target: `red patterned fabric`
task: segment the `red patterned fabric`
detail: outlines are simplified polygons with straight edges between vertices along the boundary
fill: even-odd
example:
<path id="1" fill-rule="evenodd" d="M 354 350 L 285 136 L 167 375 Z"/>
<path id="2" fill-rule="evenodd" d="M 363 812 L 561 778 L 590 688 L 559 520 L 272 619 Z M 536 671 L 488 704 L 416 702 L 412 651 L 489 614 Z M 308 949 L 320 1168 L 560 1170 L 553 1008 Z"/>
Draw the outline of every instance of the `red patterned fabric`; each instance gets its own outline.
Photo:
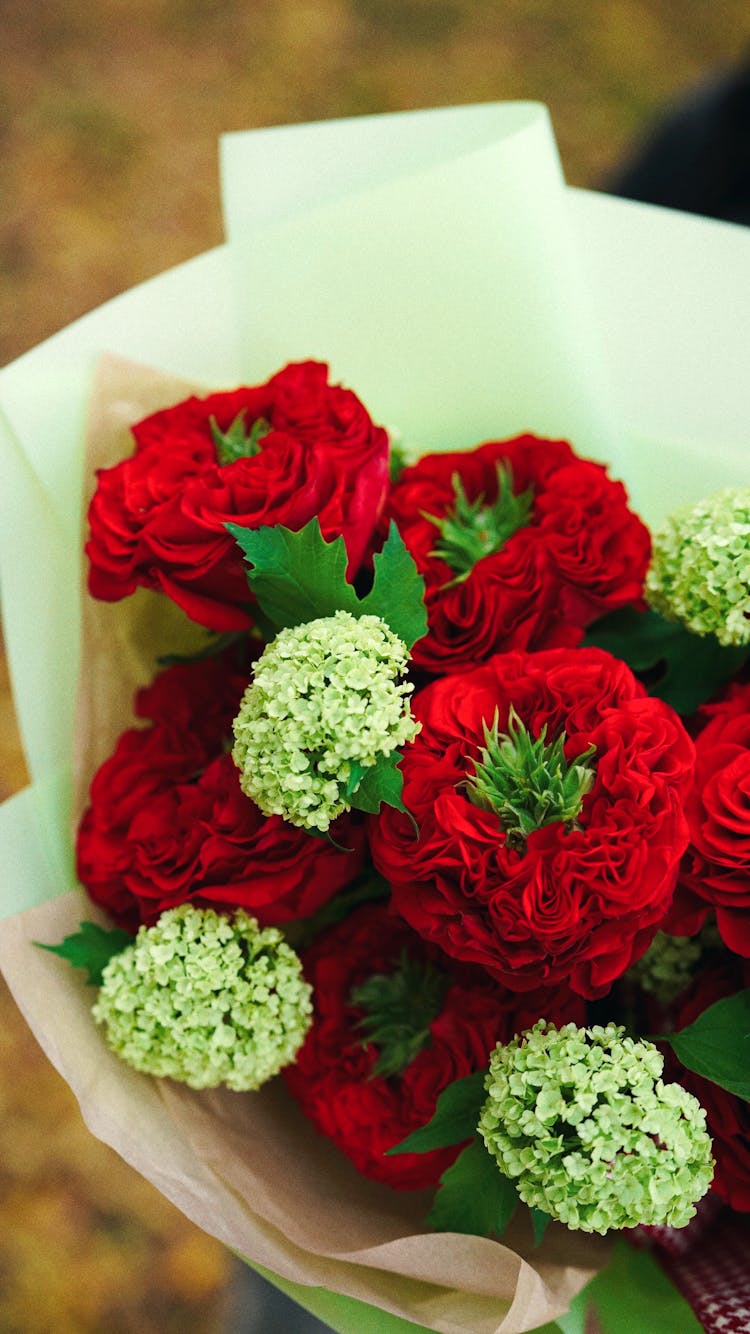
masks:
<path id="1" fill-rule="evenodd" d="M 697 1319 L 707 1334 L 748 1334 L 750 1330 L 750 1218 L 726 1209 L 717 1195 L 711 1191 L 698 1205 L 695 1218 L 683 1230 L 660 1226 L 635 1228 L 627 1235 L 634 1246 L 652 1245 L 665 1272 L 691 1307 Z"/>
<path id="2" fill-rule="evenodd" d="M 750 1329 L 750 1219 L 727 1211 L 699 1244 L 692 1247 L 683 1255 L 661 1255 L 662 1263 L 667 1273 L 693 1309 L 698 1320 L 707 1334 L 747 1334 Z"/>
<path id="3" fill-rule="evenodd" d="M 664 1225 L 638 1226 L 627 1233 L 628 1238 L 635 1247 L 656 1247 L 660 1253 L 672 1256 L 681 1256 L 687 1254 L 704 1236 L 713 1225 L 723 1210 L 723 1203 L 712 1190 L 697 1203 L 695 1216 L 687 1226 L 682 1228 L 675 1228 Z"/>

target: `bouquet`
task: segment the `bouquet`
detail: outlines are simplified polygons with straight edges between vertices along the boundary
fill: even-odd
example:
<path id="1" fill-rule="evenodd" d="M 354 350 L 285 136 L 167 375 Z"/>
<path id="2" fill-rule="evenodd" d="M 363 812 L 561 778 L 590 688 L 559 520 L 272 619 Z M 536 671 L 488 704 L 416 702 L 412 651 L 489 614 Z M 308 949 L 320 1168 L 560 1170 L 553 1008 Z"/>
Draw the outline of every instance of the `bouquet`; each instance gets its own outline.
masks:
<path id="1" fill-rule="evenodd" d="M 663 1274 L 668 1271 L 710 1329 L 705 1293 L 690 1287 L 691 1245 L 722 1236 L 725 1256 L 743 1248 L 741 1216 L 750 1206 L 746 1124 L 747 924 L 745 760 L 750 711 L 745 547 L 750 526 L 747 492 L 729 487 L 673 511 L 652 534 L 589 438 L 598 410 L 582 425 L 569 364 L 560 424 L 580 428 L 582 448 L 528 420 L 520 432 L 495 431 L 484 402 L 481 434 L 424 446 L 435 421 L 463 419 L 450 385 L 430 385 L 434 401 L 419 425 L 421 388 L 391 398 L 401 436 L 375 417 L 366 396 L 293 347 L 271 374 L 211 393 L 112 358 L 100 365 L 89 416 L 83 649 L 72 791 L 77 875 L 90 904 L 73 895 L 10 922 L 3 947 L 8 977 L 54 978 L 62 1007 L 55 1036 L 94 1127 L 228 1244 L 282 1276 L 372 1302 L 396 1319 L 439 1330 L 529 1330 L 573 1307 L 560 1328 L 583 1327 L 591 1293 L 604 1329 L 616 1329 L 619 1285 L 635 1286 L 659 1327 L 689 1328 L 694 1315 Z M 25 828 L 63 864 L 55 780 Z M 448 122 L 463 146 L 487 110 L 465 109 Z M 367 1308 L 317 1307 L 343 1329 L 360 1327 Z M 92 1005 L 60 956 L 98 990 Z M 295 240 L 288 219 L 264 248 Z M 138 1108 L 148 1143 L 135 1143 L 131 1127 Z M 625 1231 L 611 1258 L 601 1236 Z M 305 223 L 314 245 L 320 217 Z"/>

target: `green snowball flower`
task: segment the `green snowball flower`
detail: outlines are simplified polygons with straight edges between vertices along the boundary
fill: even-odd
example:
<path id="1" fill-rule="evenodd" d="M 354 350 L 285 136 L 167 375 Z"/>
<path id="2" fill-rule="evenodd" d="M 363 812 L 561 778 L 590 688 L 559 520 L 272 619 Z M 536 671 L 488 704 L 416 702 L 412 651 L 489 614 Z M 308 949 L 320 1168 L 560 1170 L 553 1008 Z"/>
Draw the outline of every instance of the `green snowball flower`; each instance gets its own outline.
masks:
<path id="1" fill-rule="evenodd" d="M 294 825 L 325 832 L 335 818 L 350 807 L 357 775 L 414 738 L 420 727 L 410 715 L 408 697 L 414 687 L 402 679 L 410 657 L 406 646 L 378 616 L 366 615 L 358 618 L 343 610 L 283 631 L 268 645 L 255 667 L 254 678 L 245 693 L 234 726 L 235 743 L 232 754 L 240 773 L 241 788 L 266 815 L 279 815 Z"/>
<path id="2" fill-rule="evenodd" d="M 668 619 L 680 621 L 697 635 L 714 635 L 722 645 L 741 645 L 750 643 L 750 489 L 725 488 L 695 505 L 681 508 L 670 515 L 653 539 L 653 555 L 645 586 L 646 597 L 652 608 Z"/>
<path id="3" fill-rule="evenodd" d="M 661 1002 L 668 1005 L 684 991 L 696 975 L 700 961 L 721 942 L 715 924 L 709 923 L 695 937 L 678 937 L 658 932 L 645 954 L 628 970 L 627 977 L 635 981 L 643 991 L 655 996 Z"/>
<path id="4" fill-rule="evenodd" d="M 613 1025 L 583 1029 L 569 1023 L 559 1030 L 542 1019 L 532 1029 L 494 1051 L 485 1085 L 488 1095 L 478 1127 L 487 1148 L 504 1174 L 515 1180 L 520 1199 L 574 1229 L 597 1233 L 644 1224 L 685 1225 L 695 1213 L 694 1204 L 709 1189 L 714 1167 L 704 1110 L 693 1096 L 677 1084 L 662 1082 L 663 1058 L 654 1044 L 626 1037 L 624 1028 Z"/>
<path id="5" fill-rule="evenodd" d="M 701 946 L 697 939 L 688 937 L 675 937 L 659 931 L 646 953 L 633 966 L 627 974 L 646 992 L 655 996 L 664 1003 L 669 1003 L 682 993 L 693 978 L 696 965 L 701 956 Z"/>
<path id="6" fill-rule="evenodd" d="M 133 944 L 108 962 L 93 1013 L 97 1022 L 105 1025 L 108 1045 L 126 1062 L 141 1072 L 179 1080 L 194 1088 L 212 1088 L 222 1084 L 235 1091 L 255 1090 L 295 1059 L 312 1020 L 311 987 L 303 980 L 300 959 L 275 928 L 261 929 L 255 920 L 239 910 L 232 919 L 186 905 L 163 912 L 154 927 L 141 927 Z"/>

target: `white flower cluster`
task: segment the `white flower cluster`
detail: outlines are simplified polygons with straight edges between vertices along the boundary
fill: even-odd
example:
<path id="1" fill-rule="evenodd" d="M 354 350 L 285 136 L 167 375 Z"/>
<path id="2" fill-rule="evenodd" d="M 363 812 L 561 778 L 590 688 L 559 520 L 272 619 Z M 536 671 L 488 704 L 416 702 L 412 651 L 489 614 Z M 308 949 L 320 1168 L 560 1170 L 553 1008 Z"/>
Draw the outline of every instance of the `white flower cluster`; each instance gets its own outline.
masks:
<path id="1" fill-rule="evenodd" d="M 232 754 L 240 773 L 241 788 L 266 815 L 278 815 L 295 825 L 324 832 L 338 815 L 350 808 L 351 779 L 412 739 L 420 728 L 410 714 L 408 697 L 414 687 L 402 679 L 410 657 L 406 646 L 377 615 L 357 617 L 340 610 L 333 615 L 284 630 L 268 645 L 255 667 L 254 678 L 245 693 L 234 726 L 235 744 Z"/>

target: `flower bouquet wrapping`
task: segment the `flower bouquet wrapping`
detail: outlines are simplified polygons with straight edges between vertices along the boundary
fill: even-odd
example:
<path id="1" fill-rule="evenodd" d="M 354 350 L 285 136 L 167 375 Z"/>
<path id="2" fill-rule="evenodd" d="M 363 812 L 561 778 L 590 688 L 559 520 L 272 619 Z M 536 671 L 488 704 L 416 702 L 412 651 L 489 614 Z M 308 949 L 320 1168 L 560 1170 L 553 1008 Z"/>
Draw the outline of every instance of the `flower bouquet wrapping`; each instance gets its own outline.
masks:
<path id="1" fill-rule="evenodd" d="M 90 315 L 1 374 L 5 455 L 2 590 L 10 664 L 34 786 L 4 806 L 2 968 L 37 1037 L 77 1094 L 87 1123 L 192 1217 L 341 1330 L 419 1328 L 480 1334 L 584 1326 L 591 1293 L 604 1330 L 700 1327 L 668 1271 L 708 1329 L 718 1300 L 739 1302 L 749 1196 L 747 1094 L 747 875 L 746 492 L 701 498 L 744 481 L 743 356 L 727 313 L 750 263 L 748 239 L 731 230 L 565 191 L 543 110 L 510 104 L 230 135 L 222 146 L 228 244 Z M 696 1235 L 704 1258 L 720 1247 L 723 1296 L 690 1280 Z M 685 503 L 652 543 L 648 528 Z"/>

